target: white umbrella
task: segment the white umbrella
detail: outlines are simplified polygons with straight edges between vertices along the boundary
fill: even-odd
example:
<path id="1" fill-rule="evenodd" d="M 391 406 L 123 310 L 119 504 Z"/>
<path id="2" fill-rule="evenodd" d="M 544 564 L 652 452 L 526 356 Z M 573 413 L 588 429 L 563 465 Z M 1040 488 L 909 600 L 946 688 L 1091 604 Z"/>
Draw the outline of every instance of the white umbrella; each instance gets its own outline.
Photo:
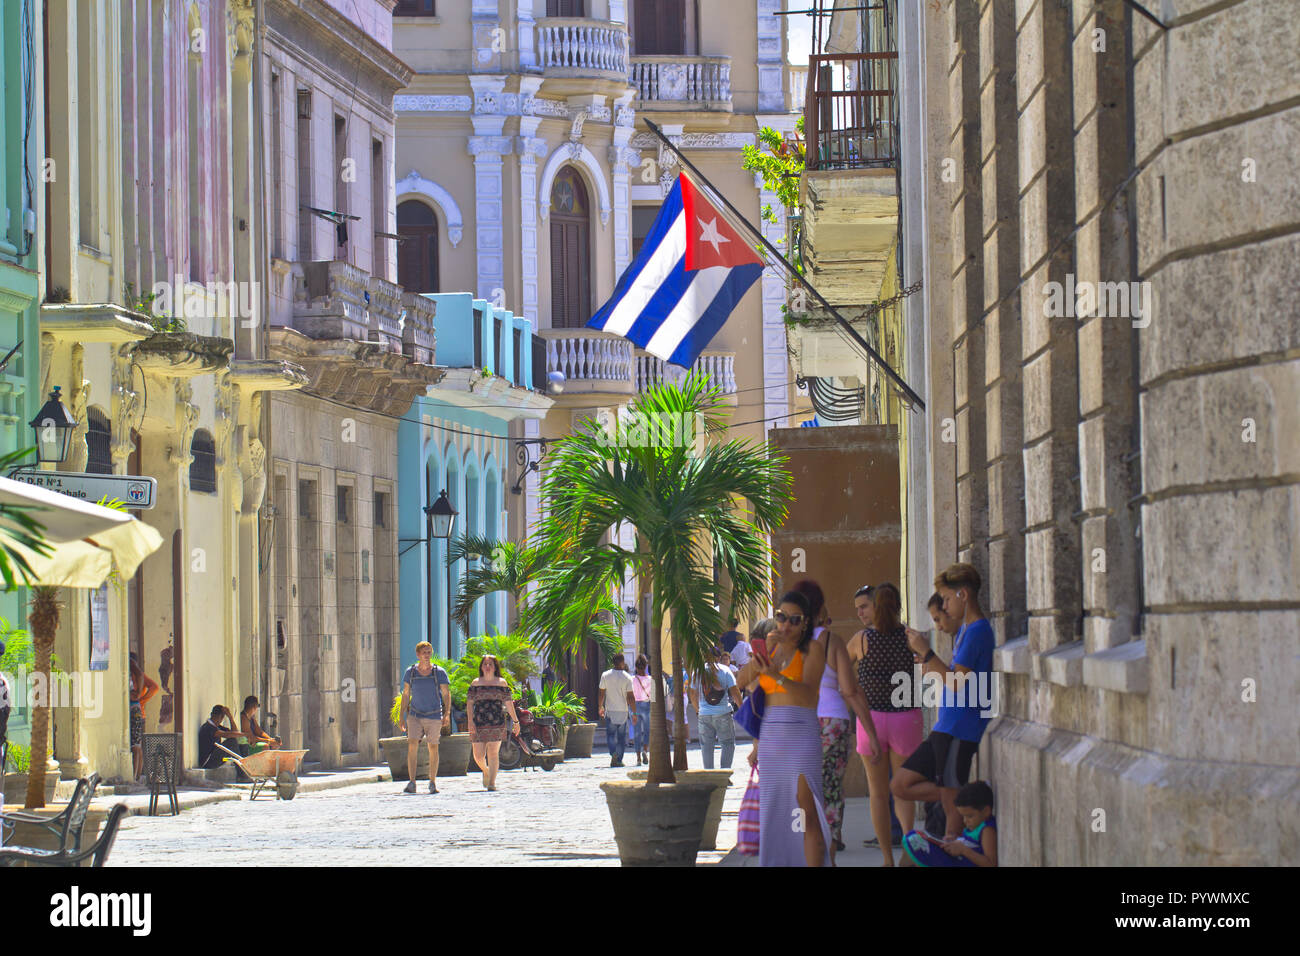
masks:
<path id="1" fill-rule="evenodd" d="M 103 584 L 115 568 L 123 581 L 131 578 L 143 560 L 161 546 L 163 538 L 155 529 L 127 514 L 29 484 L 0 477 L 0 505 L 18 505 L 31 507 L 30 516 L 45 526 L 44 536 L 53 549 L 50 555 L 42 556 L 18 543 L 0 525 L 0 544 L 26 558 L 36 577 L 33 584 L 94 589 Z"/>

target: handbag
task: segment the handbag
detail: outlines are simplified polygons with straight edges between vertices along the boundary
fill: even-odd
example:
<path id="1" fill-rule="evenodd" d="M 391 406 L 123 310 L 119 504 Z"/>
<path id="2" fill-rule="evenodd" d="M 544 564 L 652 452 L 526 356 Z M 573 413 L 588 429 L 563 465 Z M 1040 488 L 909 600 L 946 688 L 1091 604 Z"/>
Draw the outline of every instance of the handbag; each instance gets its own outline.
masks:
<path id="1" fill-rule="evenodd" d="M 740 806 L 738 821 L 737 851 L 744 855 L 755 856 L 759 854 L 760 813 L 760 793 L 757 778 L 758 769 L 754 767 L 751 771 L 750 779 Z"/>
<path id="2" fill-rule="evenodd" d="M 739 709 L 732 717 L 753 739 L 758 739 L 765 707 L 765 693 L 761 687 L 744 700 Z"/>
<path id="3" fill-rule="evenodd" d="M 710 674 L 706 671 L 706 676 L 701 679 L 703 695 L 707 703 L 712 706 L 720 705 L 726 696 L 726 690 L 721 684 L 716 673 Z"/>

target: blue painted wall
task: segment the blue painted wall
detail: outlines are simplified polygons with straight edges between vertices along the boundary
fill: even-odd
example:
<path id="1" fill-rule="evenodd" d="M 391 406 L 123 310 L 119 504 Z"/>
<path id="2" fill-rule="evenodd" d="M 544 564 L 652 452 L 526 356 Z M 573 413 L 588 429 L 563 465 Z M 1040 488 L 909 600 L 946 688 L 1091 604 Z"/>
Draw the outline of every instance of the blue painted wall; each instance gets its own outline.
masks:
<path id="1" fill-rule="evenodd" d="M 400 557 L 400 639 L 403 664 L 415 661 L 414 646 L 424 639 L 433 643 L 435 656 L 459 658 L 467 636 L 453 623 L 449 629 L 446 542 L 414 543 L 427 535 L 423 506 L 434 503 L 444 487 L 458 515 L 452 534 L 473 533 L 500 540 L 507 530 L 500 525 L 505 504 L 500 455 L 507 446 L 508 425 L 501 417 L 427 397 L 417 398 L 399 426 L 398 512 L 400 549 L 410 548 Z M 482 335 L 484 366 L 495 373 L 499 367 L 513 378 L 513 328 L 521 331 L 521 354 L 531 356 L 532 323 L 465 293 L 430 294 L 438 304 L 436 325 L 438 363 L 448 367 L 473 367 L 473 329 L 476 322 Z M 507 630 L 505 595 L 497 594 L 478 602 L 471 615 L 470 634 Z M 493 357 L 494 322 L 502 322 L 502 355 Z M 453 594 L 466 568 L 463 560 L 450 570 Z M 531 388 L 531 362 L 521 363 L 522 384 Z M 476 441 L 470 431 L 483 433 L 503 441 Z M 433 421 L 431 429 L 419 424 L 426 415 Z"/>

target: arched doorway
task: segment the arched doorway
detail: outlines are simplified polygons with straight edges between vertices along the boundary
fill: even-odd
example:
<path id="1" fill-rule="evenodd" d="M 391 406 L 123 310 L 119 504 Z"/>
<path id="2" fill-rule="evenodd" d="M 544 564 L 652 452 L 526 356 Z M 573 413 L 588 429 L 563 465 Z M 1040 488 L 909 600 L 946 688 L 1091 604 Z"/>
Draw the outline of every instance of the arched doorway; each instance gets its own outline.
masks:
<path id="1" fill-rule="evenodd" d="M 401 239 L 398 244 L 398 283 L 407 291 L 418 293 L 433 293 L 439 291 L 438 255 L 438 225 L 433 209 L 419 200 L 406 200 L 397 206 L 397 231 Z"/>
<path id="2" fill-rule="evenodd" d="M 551 324 L 553 328 L 582 328 L 591 316 L 590 278 L 590 207 L 587 190 L 577 170 L 567 165 L 556 176 L 550 193 Z"/>

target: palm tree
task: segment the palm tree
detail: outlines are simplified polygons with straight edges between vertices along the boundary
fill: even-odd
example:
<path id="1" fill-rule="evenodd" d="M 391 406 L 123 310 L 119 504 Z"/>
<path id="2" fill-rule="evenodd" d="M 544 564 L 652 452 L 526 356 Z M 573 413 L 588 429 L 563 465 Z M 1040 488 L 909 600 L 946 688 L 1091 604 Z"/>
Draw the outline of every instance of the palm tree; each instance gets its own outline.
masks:
<path id="1" fill-rule="evenodd" d="M 547 558 L 540 549 L 507 541 L 495 541 L 482 536 L 464 535 L 451 541 L 447 557 L 449 565 L 476 555 L 484 560 L 480 567 L 470 567 L 459 583 L 453 607 L 453 616 L 464 631 L 468 632 L 470 612 L 475 602 L 488 594 L 503 591 L 511 595 L 515 606 L 515 619 L 511 632 L 527 630 L 522 624 L 526 611 L 526 587 L 538 578 Z M 622 624 L 624 611 L 606 590 L 592 598 L 590 613 L 582 621 L 570 622 L 575 638 L 569 641 L 553 639 L 548 642 L 547 662 L 556 667 L 562 666 L 565 650 L 576 648 L 585 639 L 594 641 L 607 657 L 617 652 L 619 641 L 618 627 Z M 547 626 L 539 624 L 538 630 L 547 631 Z"/>
<path id="2" fill-rule="evenodd" d="M 542 558 L 537 549 L 507 541 L 495 541 L 482 536 L 463 535 L 451 541 L 448 548 L 447 561 L 449 565 L 474 555 L 483 559 L 479 567 L 470 567 L 462 578 L 453 607 L 453 616 L 464 631 L 468 632 L 470 612 L 474 604 L 482 597 L 500 591 L 509 593 L 514 601 L 516 618 L 512 630 L 518 627 L 525 588 L 535 577 L 542 565 Z"/>
<path id="3" fill-rule="evenodd" d="M 34 674 L 38 681 L 43 681 L 44 690 L 33 702 L 31 730 L 31 757 L 25 807 L 31 809 L 44 807 L 46 765 L 48 761 L 48 750 L 52 684 L 51 677 L 51 660 L 60 616 L 61 604 L 58 600 L 58 587 L 33 586 L 29 624 L 35 651 Z"/>
<path id="4" fill-rule="evenodd" d="M 548 509 L 533 541 L 548 558 L 529 608 L 529 618 L 556 621 L 583 616 L 592 595 L 620 584 L 629 567 L 640 579 L 642 592 L 652 592 L 651 674 L 656 688 L 651 713 L 651 753 L 647 785 L 676 782 L 669 759 L 663 680 L 662 628 L 665 611 L 671 611 L 673 636 L 684 665 L 694 672 L 703 667 L 705 650 L 723 629 L 713 582 L 711 552 L 731 582 L 730 600 L 736 604 L 768 593 L 771 552 L 763 535 L 784 521 L 791 498 L 792 477 L 784 467 L 785 459 L 747 441 L 709 442 L 698 452 L 673 436 L 673 423 L 702 421 L 709 433 L 723 430 L 721 392 L 706 379 L 691 374 L 682 385 L 655 385 L 640 393 L 630 407 L 647 440 L 620 444 L 612 429 L 588 419 L 584 430 L 559 442 L 549 461 L 542 494 Z M 611 532 L 626 521 L 636 529 L 636 549 L 623 549 Z M 748 517 L 736 506 L 744 505 L 753 517 Z"/>

